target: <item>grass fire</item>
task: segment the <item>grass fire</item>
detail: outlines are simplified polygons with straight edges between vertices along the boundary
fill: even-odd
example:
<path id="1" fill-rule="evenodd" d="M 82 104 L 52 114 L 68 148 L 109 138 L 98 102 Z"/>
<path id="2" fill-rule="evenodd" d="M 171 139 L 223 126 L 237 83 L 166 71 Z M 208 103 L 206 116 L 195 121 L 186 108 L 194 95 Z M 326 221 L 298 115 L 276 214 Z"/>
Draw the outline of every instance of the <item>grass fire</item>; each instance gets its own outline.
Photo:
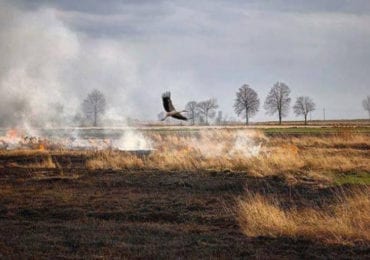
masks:
<path id="1" fill-rule="evenodd" d="M 370 6 L 369 1 L 319 0 L 304 1 L 174 0 L 143 1 L 121 0 L 92 1 L 0 0 L 0 259 L 370 259 L 370 120 Z"/>
<path id="2" fill-rule="evenodd" d="M 64 136 L 50 138 L 22 136 L 22 131 L 11 129 L 0 139 L 3 145 L 0 151 L 1 211 L 1 225 L 0 250 L 4 255 L 40 257 L 54 255 L 79 257 L 100 254 L 113 256 L 172 257 L 180 252 L 185 256 L 228 256 L 255 255 L 257 248 L 259 256 L 293 256 L 306 249 L 305 254 L 315 257 L 320 256 L 315 252 L 328 256 L 342 252 L 347 258 L 365 254 L 370 242 L 368 192 L 370 165 L 370 141 L 367 131 L 332 127 L 330 134 L 326 128 L 321 134 L 307 132 L 302 134 L 298 128 L 294 134 L 287 128 L 274 129 L 268 128 L 248 129 L 237 127 L 209 128 L 148 127 L 139 129 L 115 129 L 109 135 L 95 132 L 96 136 L 83 138 Z M 165 252 L 159 248 L 171 241 Z M 284 252 L 283 247 L 289 247 L 292 251 Z M 49 247 L 52 242 L 58 247 Z M 126 132 L 120 136 L 115 132 Z"/>

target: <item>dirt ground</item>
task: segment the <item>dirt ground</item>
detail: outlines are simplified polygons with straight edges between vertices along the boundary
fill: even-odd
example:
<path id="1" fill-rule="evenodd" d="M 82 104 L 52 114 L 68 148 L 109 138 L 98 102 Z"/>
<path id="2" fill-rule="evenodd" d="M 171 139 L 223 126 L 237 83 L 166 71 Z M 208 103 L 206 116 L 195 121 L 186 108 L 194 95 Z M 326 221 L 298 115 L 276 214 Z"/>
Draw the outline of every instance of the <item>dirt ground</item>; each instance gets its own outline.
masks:
<path id="1" fill-rule="evenodd" d="M 82 168 L 72 169 L 33 169 L 18 167 L 11 167 L 11 163 L 2 161 L 4 167 L 0 168 L 0 257 L 25 258 L 49 258 L 53 257 L 70 258 L 109 258 L 113 257 L 128 258 L 261 258 L 361 258 L 370 257 L 370 248 L 363 245 L 328 245 L 314 241 L 259 237 L 255 238 L 246 237 L 241 231 L 235 217 L 236 199 L 247 191 L 274 195 L 284 199 L 288 203 L 296 203 L 303 206 L 320 204 L 331 199 L 333 189 L 325 188 L 310 180 L 303 181 L 298 185 L 289 187 L 284 180 L 277 177 L 253 178 L 243 173 L 219 172 L 171 172 L 149 171 L 88 171 Z"/>

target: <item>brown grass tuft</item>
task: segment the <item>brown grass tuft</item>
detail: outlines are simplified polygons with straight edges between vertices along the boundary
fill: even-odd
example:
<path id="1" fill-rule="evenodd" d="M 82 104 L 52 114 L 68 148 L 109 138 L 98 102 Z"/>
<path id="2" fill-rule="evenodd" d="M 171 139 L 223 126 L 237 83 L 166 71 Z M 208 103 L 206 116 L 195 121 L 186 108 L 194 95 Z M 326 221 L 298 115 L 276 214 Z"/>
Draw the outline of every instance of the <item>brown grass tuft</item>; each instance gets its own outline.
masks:
<path id="1" fill-rule="evenodd" d="M 336 203 L 325 208 L 316 209 L 310 208 L 309 209 L 283 208 L 277 199 L 268 198 L 259 194 L 249 195 L 245 198 L 239 201 L 238 214 L 238 221 L 244 233 L 248 236 L 256 237 L 257 236 L 282 237 L 302 238 L 321 241 L 326 243 L 345 244 L 361 243 L 370 245 L 370 198 L 368 194 L 369 190 L 356 191 L 350 196 L 338 195 Z"/>
<path id="2" fill-rule="evenodd" d="M 120 169 L 142 169 L 144 166 L 144 161 L 140 158 L 136 156 L 132 155 L 123 155 L 119 153 L 112 151 L 106 151 L 104 152 L 96 152 L 87 160 L 86 164 L 86 168 L 91 170 L 98 169 L 111 169 L 115 170 Z"/>

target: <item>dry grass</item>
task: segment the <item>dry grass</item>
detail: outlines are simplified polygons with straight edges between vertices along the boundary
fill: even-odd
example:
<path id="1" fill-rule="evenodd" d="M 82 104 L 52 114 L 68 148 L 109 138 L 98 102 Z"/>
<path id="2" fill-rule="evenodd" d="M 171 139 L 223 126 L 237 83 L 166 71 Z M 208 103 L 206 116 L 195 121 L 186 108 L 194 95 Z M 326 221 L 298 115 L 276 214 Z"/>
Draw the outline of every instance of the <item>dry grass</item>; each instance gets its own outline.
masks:
<path id="1" fill-rule="evenodd" d="M 370 245 L 370 203 L 369 190 L 356 191 L 350 196 L 338 195 L 336 203 L 324 209 L 298 209 L 294 207 L 287 208 L 283 208 L 276 198 L 272 199 L 258 194 L 250 195 L 239 201 L 238 216 L 239 223 L 244 233 L 248 236 L 256 237 L 257 236 L 282 237 L 302 238 L 306 239 L 317 240 L 328 243 L 345 244 L 361 243 Z"/>
<path id="2" fill-rule="evenodd" d="M 115 169 L 113 170 L 122 169 L 133 169 L 144 168 L 144 161 L 140 158 L 136 156 L 132 155 L 127 155 L 123 156 L 119 153 L 111 151 L 107 151 L 103 152 L 98 152 L 93 154 L 93 159 L 89 159 L 86 163 L 86 167 L 91 170 L 100 169 Z"/>
<path id="3" fill-rule="evenodd" d="M 48 155 L 38 162 L 31 163 L 26 165 L 19 165 L 20 167 L 33 168 L 56 168 L 56 166 L 51 157 L 49 153 Z"/>
<path id="4" fill-rule="evenodd" d="M 114 150 L 93 151 L 45 150 L 26 150 L 0 151 L 0 156 L 6 157 L 17 156 L 39 156 L 47 158 L 41 164 L 37 162 L 29 167 L 54 167 L 49 155 L 67 156 L 82 156 L 87 158 L 85 167 L 92 170 L 107 169 L 132 169 L 181 170 L 196 171 L 200 170 L 231 171 L 245 172 L 253 176 L 283 175 L 291 177 L 307 176 L 324 180 L 331 180 L 336 173 L 345 173 L 370 172 L 370 140 L 369 135 L 355 133 L 348 130 L 331 135 L 303 135 L 299 136 L 281 135 L 266 137 L 261 131 L 246 129 L 206 129 L 195 132 L 180 131 L 164 132 L 147 132 L 146 137 L 150 142 L 155 150 L 150 156 L 142 157 Z"/>
<path id="5" fill-rule="evenodd" d="M 5 159 L 6 163 L 3 163 L 0 167 L 1 168 L 14 167 L 21 168 L 38 169 L 36 168 L 45 169 L 52 169 L 57 167 L 55 163 L 52 158 L 51 154 L 44 152 L 41 153 L 37 152 L 32 153 L 31 151 L 26 151 L 28 152 L 23 151 L 17 152 L 18 151 L 13 151 L 8 154 L 4 155 L 3 156 L 2 154 L 3 158 L 11 158 L 13 157 L 13 159 L 8 161 Z M 25 157 L 32 157 L 32 159 L 26 160 L 22 159 Z M 14 157 L 19 158 L 21 158 L 19 160 L 15 159 L 14 158 Z"/>
<path id="6" fill-rule="evenodd" d="M 223 170 L 242 171 L 254 176 L 263 176 L 281 174 L 291 175 L 303 173 L 307 175 L 328 177 L 328 173 L 359 172 L 370 172 L 370 138 L 366 135 L 351 135 L 347 133 L 343 136 L 320 136 L 314 137 L 310 136 L 292 137 L 265 137 L 262 132 L 252 131 L 211 130 L 206 132 L 202 131 L 196 134 L 150 134 L 149 138 L 152 142 L 156 151 L 148 157 L 142 158 L 113 151 L 93 153 L 87 161 L 87 168 L 92 169 L 127 169 L 131 167 L 142 169 L 177 170 L 187 170 L 192 171 L 201 169 L 223 171 Z"/>
<path id="7" fill-rule="evenodd" d="M 54 149 L 47 145 L 45 149 L 0 151 L 0 170 L 2 174 L 0 194 L 0 216 L 2 220 L 0 242 L 0 254 L 18 256 L 42 258 L 56 255 L 69 258 L 92 256 L 98 257 L 157 258 L 244 258 L 249 257 L 274 258 L 323 257 L 332 258 L 340 255 L 346 258 L 362 257 L 367 251 L 370 240 L 370 207 L 369 186 L 363 185 L 362 189 L 347 195 L 339 193 L 333 203 L 332 188 L 320 188 L 321 183 L 317 180 L 328 180 L 336 175 L 344 177 L 339 184 L 347 183 L 346 176 L 356 178 L 361 174 L 368 181 L 370 170 L 370 136 L 345 132 L 330 136 L 278 136 L 266 137 L 261 131 L 208 129 L 200 132 L 175 131 L 171 132 L 149 132 L 145 135 L 151 142 L 155 151 L 147 157 L 116 150 L 90 151 Z M 236 202 L 234 198 L 242 196 L 244 184 L 255 192 Z M 280 178 L 251 178 L 247 175 L 261 176 L 274 175 L 285 176 L 286 183 Z M 257 193 L 264 191 L 280 195 L 274 198 Z M 237 219 L 230 208 L 237 206 Z M 248 237 L 240 232 L 237 222 Z M 226 170 L 239 171 L 230 175 Z M 161 250 L 164 244 L 168 245 L 166 250 Z M 286 237 L 297 239 L 296 243 Z M 301 177 L 311 176 L 314 180 Z M 23 168 L 39 168 L 30 170 Z M 177 171 L 169 174 L 169 170 Z"/>

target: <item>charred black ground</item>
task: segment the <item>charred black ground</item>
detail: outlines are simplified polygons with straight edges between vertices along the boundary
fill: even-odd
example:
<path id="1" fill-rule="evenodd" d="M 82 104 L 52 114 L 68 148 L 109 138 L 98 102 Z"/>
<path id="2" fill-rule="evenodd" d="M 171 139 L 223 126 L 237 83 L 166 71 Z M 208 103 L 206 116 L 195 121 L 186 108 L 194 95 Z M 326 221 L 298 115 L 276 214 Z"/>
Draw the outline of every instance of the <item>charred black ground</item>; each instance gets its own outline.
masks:
<path id="1" fill-rule="evenodd" d="M 256 192 L 278 196 L 288 205 L 294 203 L 299 206 L 318 206 L 331 200 L 337 189 L 322 187 L 312 180 L 303 180 L 299 185 L 288 186 L 285 180 L 277 177 L 253 178 L 243 173 L 221 172 L 175 172 L 147 171 L 89 171 L 79 166 L 78 158 L 63 158 L 73 167 L 50 169 L 36 169 L 13 167 L 10 158 L 2 158 L 2 163 L 8 163 L 6 167 L 0 169 L 0 185 L 2 189 L 0 199 L 0 257 L 52 257 L 56 256 L 64 258 L 107 257 L 152 258 L 200 258 L 215 257 L 228 258 L 251 257 L 309 257 L 352 258 L 370 256 L 370 248 L 363 245 L 343 246 L 327 245 L 313 241 L 297 240 L 286 238 L 247 237 L 241 232 L 235 217 L 235 200 L 246 192 Z M 23 158 L 19 157 L 11 160 L 20 162 Z M 68 165 L 63 163 L 59 157 L 60 165 Z"/>

